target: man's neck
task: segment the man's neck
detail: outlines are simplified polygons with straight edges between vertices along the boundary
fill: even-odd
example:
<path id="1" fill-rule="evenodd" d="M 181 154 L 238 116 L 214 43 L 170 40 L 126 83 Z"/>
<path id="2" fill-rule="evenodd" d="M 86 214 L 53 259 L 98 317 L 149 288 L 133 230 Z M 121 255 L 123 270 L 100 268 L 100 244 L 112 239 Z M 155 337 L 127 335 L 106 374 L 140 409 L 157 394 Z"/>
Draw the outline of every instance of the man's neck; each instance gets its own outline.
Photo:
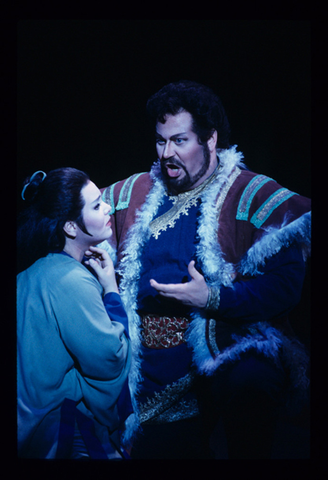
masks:
<path id="1" fill-rule="evenodd" d="M 186 191 L 189 191 L 194 190 L 194 189 L 199 187 L 205 183 L 207 183 L 217 170 L 219 166 L 218 158 L 217 157 L 215 163 L 211 164 L 210 164 L 209 168 L 204 176 L 194 185 L 189 189 Z"/>

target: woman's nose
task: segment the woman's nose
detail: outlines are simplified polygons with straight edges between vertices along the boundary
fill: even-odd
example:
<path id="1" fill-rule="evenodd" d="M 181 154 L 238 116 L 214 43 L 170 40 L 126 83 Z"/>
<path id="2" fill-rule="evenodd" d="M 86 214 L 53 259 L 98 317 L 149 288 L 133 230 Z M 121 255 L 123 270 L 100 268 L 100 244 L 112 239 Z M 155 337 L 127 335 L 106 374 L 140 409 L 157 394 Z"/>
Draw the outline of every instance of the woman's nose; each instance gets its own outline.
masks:
<path id="1" fill-rule="evenodd" d="M 104 202 L 103 209 L 104 214 L 107 215 L 108 215 L 111 209 L 110 205 Z"/>

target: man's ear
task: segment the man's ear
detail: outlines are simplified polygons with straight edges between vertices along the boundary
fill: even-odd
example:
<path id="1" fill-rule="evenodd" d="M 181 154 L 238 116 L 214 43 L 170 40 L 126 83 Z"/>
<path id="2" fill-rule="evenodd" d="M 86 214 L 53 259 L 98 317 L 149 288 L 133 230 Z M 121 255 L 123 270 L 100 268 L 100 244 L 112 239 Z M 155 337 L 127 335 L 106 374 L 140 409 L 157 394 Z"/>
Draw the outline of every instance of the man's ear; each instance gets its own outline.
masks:
<path id="1" fill-rule="evenodd" d="M 70 238 L 75 238 L 77 234 L 77 226 L 75 222 L 71 221 L 67 221 L 64 226 L 63 229 L 65 234 Z"/>
<path id="2" fill-rule="evenodd" d="M 216 148 L 217 141 L 218 135 L 216 130 L 213 130 L 213 131 L 210 137 L 207 141 L 208 147 L 210 151 L 211 152 L 215 150 Z"/>

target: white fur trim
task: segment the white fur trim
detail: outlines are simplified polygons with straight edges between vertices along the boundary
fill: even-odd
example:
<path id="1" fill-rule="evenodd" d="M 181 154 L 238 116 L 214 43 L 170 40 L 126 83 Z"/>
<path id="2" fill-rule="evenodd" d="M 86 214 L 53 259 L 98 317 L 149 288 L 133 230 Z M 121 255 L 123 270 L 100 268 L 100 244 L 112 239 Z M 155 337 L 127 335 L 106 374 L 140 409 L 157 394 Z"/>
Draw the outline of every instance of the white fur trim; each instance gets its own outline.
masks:
<path id="1" fill-rule="evenodd" d="M 288 247 L 292 242 L 296 241 L 302 245 L 303 257 L 305 261 L 311 250 L 311 212 L 308 212 L 296 220 L 286 225 L 286 218 L 281 228 L 273 227 L 266 228 L 266 232 L 261 239 L 252 246 L 240 263 L 239 271 L 244 275 L 254 275 L 259 274 L 258 267 L 263 266 L 266 260 L 279 252 L 282 247 Z"/>
<path id="2" fill-rule="evenodd" d="M 128 232 L 121 262 L 118 272 L 122 277 L 120 288 L 121 298 L 127 312 L 129 323 L 129 327 L 132 349 L 132 362 L 129 377 L 129 384 L 132 402 L 135 414 L 129 417 L 126 423 L 126 429 L 124 433 L 123 440 L 125 444 L 129 443 L 139 429 L 138 408 L 136 397 L 142 378 L 140 364 L 141 364 L 140 351 L 141 342 L 140 335 L 140 318 L 137 313 L 137 304 L 138 282 L 140 275 L 141 263 L 140 259 L 143 248 L 150 236 L 149 224 L 156 213 L 164 194 L 164 186 L 161 181 L 152 176 L 154 184 L 143 205 L 136 215 L 136 220 Z"/>

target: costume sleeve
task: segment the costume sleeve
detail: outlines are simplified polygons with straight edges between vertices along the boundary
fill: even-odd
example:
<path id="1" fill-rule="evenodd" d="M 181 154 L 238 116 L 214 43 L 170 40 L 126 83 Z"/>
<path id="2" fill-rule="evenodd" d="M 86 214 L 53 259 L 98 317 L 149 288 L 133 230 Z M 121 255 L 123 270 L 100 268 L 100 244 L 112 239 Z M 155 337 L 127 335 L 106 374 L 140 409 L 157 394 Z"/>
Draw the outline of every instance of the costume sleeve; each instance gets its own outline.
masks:
<path id="1" fill-rule="evenodd" d="M 113 414 L 110 410 L 114 408 L 128 374 L 130 363 L 130 344 L 124 333 L 124 327 L 122 323 L 110 319 L 105 308 L 97 280 L 86 270 L 77 273 L 75 268 L 62 276 L 62 284 L 57 296 L 55 289 L 53 303 L 58 327 L 63 343 L 74 360 L 76 373 L 79 378 L 85 404 L 101 423 L 112 427 Z M 119 302 L 114 298 L 112 308 L 108 307 L 109 315 L 117 319 L 122 319 L 124 315 Z"/>
<path id="2" fill-rule="evenodd" d="M 128 321 L 126 313 L 121 300 L 120 295 L 114 292 L 108 292 L 103 298 L 103 302 L 108 315 L 111 320 L 121 323 L 124 327 L 124 331 L 127 338 L 131 338 L 129 336 Z"/>
<path id="3" fill-rule="evenodd" d="M 235 324 L 250 323 L 261 321 L 268 321 L 286 314 L 300 301 L 306 266 L 302 256 L 301 246 L 294 244 L 287 248 L 283 248 L 280 252 L 271 258 L 261 270 L 261 274 L 244 281 L 237 281 L 232 288 L 228 287 L 220 287 L 220 302 L 217 313 L 220 318 L 226 322 Z"/>

